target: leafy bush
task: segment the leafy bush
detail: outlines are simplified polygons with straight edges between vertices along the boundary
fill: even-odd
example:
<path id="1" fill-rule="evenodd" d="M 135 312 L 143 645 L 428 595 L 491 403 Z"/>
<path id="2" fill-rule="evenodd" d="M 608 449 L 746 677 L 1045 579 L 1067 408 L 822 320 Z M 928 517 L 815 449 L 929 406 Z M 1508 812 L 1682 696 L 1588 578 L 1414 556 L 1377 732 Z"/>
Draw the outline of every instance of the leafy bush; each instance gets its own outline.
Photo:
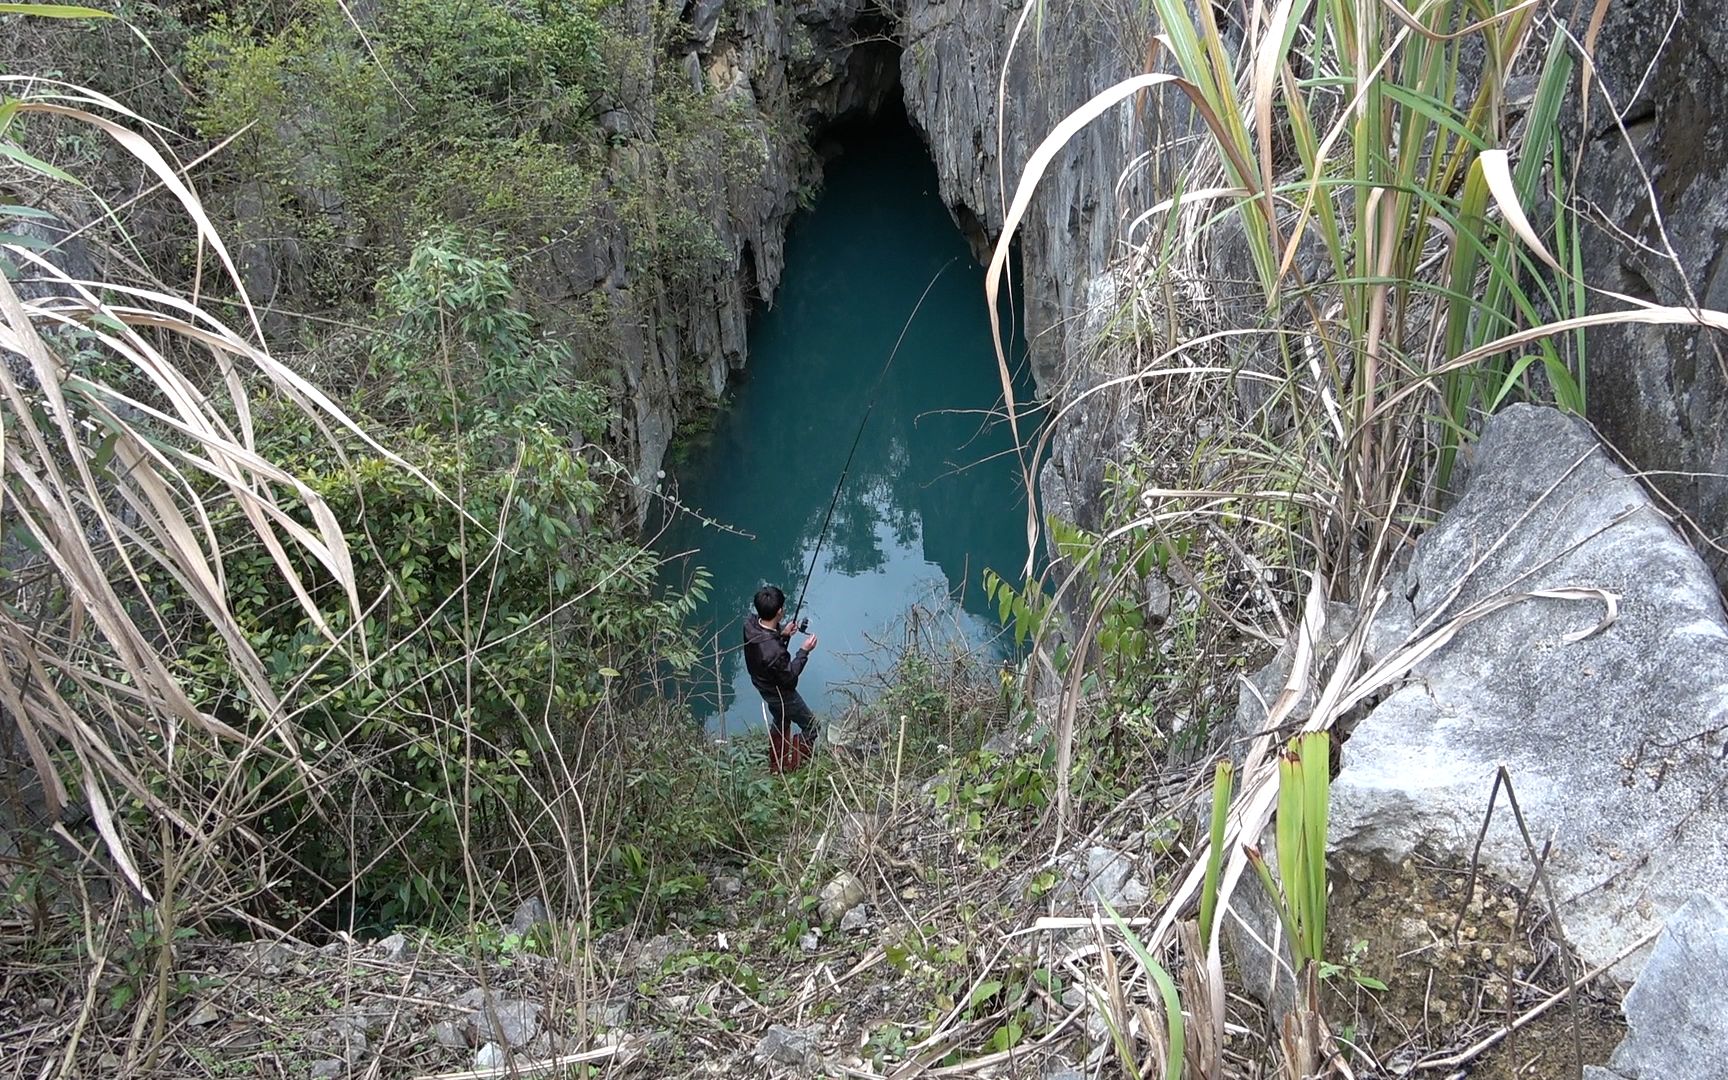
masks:
<path id="1" fill-rule="evenodd" d="M 751 126 L 740 104 L 693 92 L 674 67 L 661 86 L 643 61 L 674 28 L 608 25 L 594 0 L 510 6 L 478 1 L 384 0 L 362 39 L 336 0 L 316 0 L 285 17 L 213 15 L 186 48 L 187 67 L 201 95 L 191 111 L 201 136 L 237 139 L 225 158 L 234 182 L 261 196 L 244 228 L 252 236 L 296 237 L 314 304 L 345 308 L 423 231 L 456 225 L 472 233 L 506 235 L 512 247 L 544 246 L 555 235 L 619 229 L 637 268 L 669 280 L 694 281 L 729 271 L 732 254 L 719 240 L 716 216 L 720 186 L 758 175 L 766 162 L 763 133 Z M 641 148 L 617 160 L 595 121 L 602 103 L 630 111 Z"/>
<path id="2" fill-rule="evenodd" d="M 389 330 L 378 335 L 358 398 L 361 413 L 405 448 L 430 485 L 369 455 L 342 454 L 315 440 L 309 426 L 262 400 L 258 406 L 264 448 L 290 464 L 348 526 L 365 613 L 357 626 L 332 605 L 340 596 L 328 582 L 311 590 L 341 642 L 333 649 L 258 548 L 239 551 L 230 563 L 231 603 L 275 680 L 300 687 L 298 725 L 330 779 L 322 793 L 292 782 L 275 823 L 295 860 L 325 886 L 352 881 L 352 900 L 368 919 L 426 918 L 450 907 L 479 881 L 466 867 L 476 851 L 507 850 L 520 835 L 519 818 L 533 816 L 529 790 L 562 782 L 556 765 L 612 696 L 609 683 L 651 653 L 677 661 L 689 655 L 680 624 L 699 594 L 657 596 L 656 560 L 607 517 L 613 468 L 584 439 L 606 423 L 599 393 L 569 378 L 570 357 L 515 306 L 504 262 L 475 244 L 447 235 L 428 239 L 379 289 Z M 248 706 L 214 640 L 192 657 L 203 696 L 232 710 Z M 316 797 L 342 809 L 344 830 L 303 828 Z"/>

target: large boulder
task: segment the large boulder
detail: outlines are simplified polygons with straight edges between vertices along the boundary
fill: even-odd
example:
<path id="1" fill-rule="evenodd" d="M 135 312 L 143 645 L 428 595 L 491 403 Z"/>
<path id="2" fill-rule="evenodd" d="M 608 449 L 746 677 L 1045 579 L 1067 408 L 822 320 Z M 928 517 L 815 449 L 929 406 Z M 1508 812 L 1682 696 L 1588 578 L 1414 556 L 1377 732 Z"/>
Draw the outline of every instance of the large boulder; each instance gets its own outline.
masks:
<path id="1" fill-rule="evenodd" d="M 1728 1015 L 1721 1006 L 1728 997 L 1728 907 L 1716 897 L 1698 893 L 1669 920 L 1640 977 L 1622 1004 L 1629 1030 L 1606 1068 L 1590 1067 L 1585 1070 L 1586 1080 L 1720 1080 L 1728 1071 L 1722 1050 L 1728 1046 Z"/>
<path id="2" fill-rule="evenodd" d="M 1457 862 L 1470 859 L 1499 766 L 1506 766 L 1537 846 L 1553 838 L 1546 867 L 1559 900 L 1563 930 L 1587 964 L 1605 963 L 1657 927 L 1696 891 L 1728 895 L 1728 811 L 1720 801 L 1728 710 L 1728 627 L 1711 574 L 1635 483 L 1610 461 L 1583 424 L 1555 411 L 1520 405 L 1500 413 L 1485 427 L 1460 502 L 1418 543 L 1400 586 L 1372 629 L 1381 653 L 1419 627 L 1435 628 L 1482 601 L 1507 594 L 1575 587 L 1606 590 L 1618 597 L 1618 619 L 1589 634 L 1605 614 L 1602 602 L 1560 598 L 1525 599 L 1469 623 L 1360 722 L 1342 749 L 1343 766 L 1333 788 L 1332 842 L 1342 853 L 1402 860 L 1419 849 Z M 1484 867 L 1510 882 L 1529 879 L 1531 861 L 1503 797 L 1483 846 Z M 1643 954 L 1634 954 L 1616 974 L 1635 975 Z"/>
<path id="3" fill-rule="evenodd" d="M 1728 100 L 1728 26 L 1717 5 L 1694 5 L 1678 0 L 1610 4 L 1594 56 L 1596 87 L 1578 152 L 1577 190 L 1588 221 L 1579 243 L 1587 283 L 1637 298 L 1684 306 L 1692 295 L 1703 307 L 1728 310 Z M 1631 324 L 1593 328 L 1588 339 L 1588 411 L 1598 429 L 1682 511 L 1720 544 L 1728 527 L 1728 359 L 1720 336 L 1689 328 Z M 1728 557 L 1707 545 L 1705 553 L 1720 582 L 1728 583 Z"/>

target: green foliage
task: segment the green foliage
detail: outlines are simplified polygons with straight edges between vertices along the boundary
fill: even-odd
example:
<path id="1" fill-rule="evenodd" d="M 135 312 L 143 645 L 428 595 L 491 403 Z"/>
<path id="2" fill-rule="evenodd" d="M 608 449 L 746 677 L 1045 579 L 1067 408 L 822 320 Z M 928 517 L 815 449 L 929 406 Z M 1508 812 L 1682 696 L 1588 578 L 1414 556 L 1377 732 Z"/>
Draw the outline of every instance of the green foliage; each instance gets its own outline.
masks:
<path id="1" fill-rule="evenodd" d="M 1210 822 L 1208 855 L 1202 889 L 1199 916 L 1199 932 L 1202 949 L 1209 948 L 1213 931 L 1224 850 L 1224 839 L 1232 793 L 1233 767 L 1229 761 L 1221 760 L 1216 764 Z"/>
<path id="2" fill-rule="evenodd" d="M 979 1021 L 1001 1012 L 1001 1022 L 984 1027 L 975 1043 L 980 1053 L 998 1053 L 1018 1047 L 1039 1025 L 1029 1004 L 1036 995 L 1059 1001 L 1064 989 L 1061 976 L 1025 956 L 1014 957 L 1007 966 L 979 979 L 967 962 L 967 943 L 947 938 L 933 926 L 921 926 L 884 948 L 886 962 L 903 978 L 913 983 L 930 1002 L 928 1018 L 932 1024 L 952 1012 L 965 1022 Z M 906 1050 L 908 1031 L 896 1024 L 877 1029 L 868 1043 L 879 1063 L 900 1059 Z"/>
<path id="3" fill-rule="evenodd" d="M 679 626 L 700 593 L 659 597 L 653 558 L 608 518 L 610 465 L 583 449 L 586 435 L 606 423 L 600 394 L 568 378 L 569 356 L 516 308 L 504 263 L 481 247 L 448 235 L 428 239 L 380 289 L 387 326 L 370 349 L 363 415 L 394 436 L 437 490 L 374 456 L 337 454 L 314 439 L 306 423 L 262 400 L 256 404 L 266 452 L 289 463 L 348 526 L 366 617 L 352 627 L 328 584 L 312 590 L 343 642 L 333 650 L 258 548 L 242 548 L 229 559 L 230 602 L 275 681 L 300 686 L 307 701 L 298 724 L 341 787 L 339 805 L 364 807 L 352 838 L 331 830 L 298 828 L 312 794 L 294 785 L 275 824 L 298 841 L 292 856 L 327 882 L 356 876 L 354 901 L 367 917 L 386 923 L 434 916 L 468 893 L 463 856 L 488 837 L 515 841 L 533 789 L 556 782 L 554 750 L 582 731 L 611 695 L 610 679 L 652 654 L 677 664 L 692 655 Z M 220 641 L 189 650 L 188 665 L 205 699 L 219 709 L 244 713 L 249 704 L 231 678 Z M 640 874 L 627 853 L 614 853 L 619 875 Z M 658 893 L 670 897 L 677 885 L 660 879 Z M 218 528 L 240 526 L 231 513 Z"/>
<path id="4" fill-rule="evenodd" d="M 1537 6 L 1506 0 L 1439 0 L 1411 13 L 1341 0 L 1300 0 L 1280 6 L 1248 39 L 1222 31 L 1213 5 L 1152 0 L 1161 41 L 1205 116 L 1205 130 L 1228 193 L 1195 191 L 1196 200 L 1225 197 L 1231 205 L 1205 227 L 1232 215 L 1247 242 L 1284 379 L 1269 410 L 1297 429 L 1262 432 L 1269 459 L 1305 459 L 1309 489 L 1349 493 L 1343 513 L 1388 517 L 1414 490 L 1423 500 L 1448 484 L 1457 447 L 1481 413 L 1517 396 L 1548 397 L 1564 408 L 1582 409 L 1586 373 L 1581 336 L 1547 329 L 1583 311 L 1576 209 L 1569 204 L 1557 117 L 1574 74 L 1572 38 L 1546 24 Z M 1323 571 L 1331 574 L 1355 558 L 1347 540 L 1357 523 L 1313 535 Z M 1504 91 L 1529 69 L 1545 32 L 1549 36 L 1532 104 L 1525 110 Z M 1215 181 L 1197 170 L 1195 188 Z"/>
<path id="5" fill-rule="evenodd" d="M 146 907 L 126 912 L 116 925 L 109 928 L 110 938 L 116 938 L 107 950 L 108 966 L 115 976 L 108 984 L 105 1006 L 112 1012 L 123 1013 L 156 984 L 157 966 L 162 952 L 197 936 L 195 928 L 183 926 L 163 926 L 157 909 Z M 185 972 L 176 972 L 168 982 L 166 990 L 170 1000 L 176 1002 L 184 999 L 200 987 L 200 979 Z"/>
<path id="6" fill-rule="evenodd" d="M 1361 967 L 1369 944 L 1364 940 L 1359 939 L 1350 943 L 1345 952 L 1342 962 L 1321 961 L 1317 970 L 1318 977 L 1323 980 L 1345 976 L 1363 989 L 1379 992 L 1385 991 L 1389 988 L 1383 980 L 1365 973 Z"/>
<path id="7" fill-rule="evenodd" d="M 1157 987 L 1163 1004 L 1166 1022 L 1165 1047 L 1165 1080 L 1182 1080 L 1185 1060 L 1185 1024 L 1179 994 L 1174 981 L 1167 969 L 1153 958 L 1139 938 L 1115 910 L 1106 904 L 1106 912 L 1129 946 L 1131 951 Z M 1119 1052 L 1120 1059 L 1134 1070 L 1134 1056 L 1129 1052 Z M 1113 1032 L 1118 1043 L 1119 1051 L 1126 1051 L 1125 1032 Z"/>
<path id="8" fill-rule="evenodd" d="M 1017 588 L 993 569 L 986 567 L 983 572 L 983 584 L 988 602 L 996 607 L 1001 625 L 1013 628 L 1016 646 L 1021 647 L 1039 635 L 1050 610 L 1050 600 L 1036 581 L 1029 581 L 1023 587 Z"/>
<path id="9" fill-rule="evenodd" d="M 1249 850 L 1249 859 L 1275 903 L 1289 939 L 1293 962 L 1299 974 L 1323 958 L 1327 911 L 1326 834 L 1329 813 L 1330 737 L 1326 731 L 1307 732 L 1292 740 L 1278 762 L 1279 782 L 1275 828 L 1280 882 L 1273 880 L 1270 869 L 1257 851 Z"/>
<path id="10" fill-rule="evenodd" d="M 935 807 L 946 812 L 965 847 L 978 851 L 986 866 L 992 868 L 1001 861 L 1000 843 L 1023 832 L 1050 803 L 1050 764 L 1042 754 L 1028 753 L 1005 757 L 982 748 L 957 758 L 939 778 L 934 790 Z"/>
<path id="11" fill-rule="evenodd" d="M 643 65 L 667 27 L 644 29 L 614 17 L 600 0 L 503 5 L 487 0 L 382 0 L 363 41 L 337 0 L 316 0 L 292 9 L 212 15 L 187 46 L 187 67 L 201 93 L 192 111 L 199 132 L 208 138 L 238 137 L 225 161 L 256 196 L 244 226 L 250 234 L 294 236 L 314 299 L 344 307 L 422 232 L 454 224 L 471 233 L 504 235 L 513 249 L 544 249 L 556 236 L 618 232 L 637 268 L 675 284 L 724 270 L 732 257 L 717 233 L 717 185 L 758 176 L 765 163 L 763 137 L 739 103 L 693 92 L 675 64 Z M 606 107 L 630 112 L 634 145 L 618 154 L 594 122 Z"/>
<path id="12" fill-rule="evenodd" d="M 626 757 L 619 774 L 614 815 L 618 827 L 606 857 L 595 906 L 597 918 L 609 926 L 641 921 L 658 926 L 674 913 L 687 920 L 698 912 L 696 901 L 706 885 L 706 871 L 714 865 L 769 848 L 812 798 L 822 798 L 825 760 L 820 758 L 784 782 L 764 770 L 765 740 L 745 739 L 713 747 L 684 737 L 656 739 Z"/>

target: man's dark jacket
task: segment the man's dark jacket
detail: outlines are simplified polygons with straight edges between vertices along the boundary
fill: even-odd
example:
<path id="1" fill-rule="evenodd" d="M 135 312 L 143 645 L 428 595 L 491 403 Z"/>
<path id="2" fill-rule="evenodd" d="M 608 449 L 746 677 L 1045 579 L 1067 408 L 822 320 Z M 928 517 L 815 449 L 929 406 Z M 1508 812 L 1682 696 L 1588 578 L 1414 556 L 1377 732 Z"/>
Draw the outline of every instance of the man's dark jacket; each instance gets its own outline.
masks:
<path id="1" fill-rule="evenodd" d="M 763 626 L 758 618 L 751 614 L 744 621 L 744 653 L 746 666 L 752 683 L 765 699 L 777 699 L 781 693 L 796 690 L 800 674 L 808 661 L 808 653 L 800 649 L 795 656 L 788 650 L 788 640 L 775 631 Z"/>

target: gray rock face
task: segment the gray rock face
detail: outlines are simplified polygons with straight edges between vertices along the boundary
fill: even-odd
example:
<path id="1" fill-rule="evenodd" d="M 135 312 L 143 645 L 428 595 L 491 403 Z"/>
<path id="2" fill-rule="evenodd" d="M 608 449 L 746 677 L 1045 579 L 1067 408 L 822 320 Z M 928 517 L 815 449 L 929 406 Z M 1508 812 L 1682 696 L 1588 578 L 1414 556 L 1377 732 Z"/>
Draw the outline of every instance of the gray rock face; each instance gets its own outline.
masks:
<path id="1" fill-rule="evenodd" d="M 1483 434 L 1460 501 L 1417 545 L 1402 587 L 1373 627 L 1377 650 L 1401 641 L 1412 625 L 1436 624 L 1480 601 L 1508 592 L 1577 587 L 1605 589 L 1620 596 L 1617 622 L 1580 640 L 1604 615 L 1601 603 L 1539 598 L 1515 603 L 1466 626 L 1360 723 L 1343 747 L 1343 768 L 1333 787 L 1332 841 L 1341 852 L 1402 859 L 1421 846 L 1457 860 L 1469 859 L 1498 765 L 1506 765 L 1537 844 L 1554 839 L 1547 867 L 1559 898 L 1565 933 L 1588 964 L 1604 963 L 1665 919 L 1696 891 L 1728 894 L 1728 824 L 1719 801 L 1728 710 L 1728 624 L 1706 565 L 1653 508 L 1641 488 L 1611 463 L 1583 426 L 1556 411 L 1518 405 L 1492 418 Z M 1484 867 L 1509 881 L 1528 877 L 1530 862 L 1503 800 L 1483 848 Z M 1643 959 L 1634 955 L 1617 973 L 1633 975 Z"/>
<path id="2" fill-rule="evenodd" d="M 1578 195 L 1595 209 L 1580 239 L 1587 283 L 1662 304 L 1687 304 L 1682 273 L 1702 307 L 1728 310 L 1728 259 L 1721 258 L 1728 239 L 1728 28 L 1716 10 L 1669 0 L 1648 0 L 1638 4 L 1611 4 L 1595 53 L 1598 81 L 1624 114 L 1625 136 L 1600 95 L 1590 102 L 1590 127 L 1579 150 Z M 1641 470 L 1657 471 L 1650 480 L 1719 542 L 1728 528 L 1728 359 L 1717 334 L 1652 326 L 1607 326 L 1588 331 L 1588 410 L 1593 423 Z M 1626 136 L 1647 168 L 1679 267 L 1665 253 L 1661 227 Z M 1728 585 L 1728 555 L 1705 551 L 1718 581 Z M 1592 307 L 1622 306 L 1593 297 Z M 1672 18 L 1680 8 L 1684 12 L 1671 34 Z"/>
<path id="3" fill-rule="evenodd" d="M 1586 1080 L 1721 1080 L 1728 1072 L 1722 1049 L 1728 1046 L 1728 1015 L 1721 1007 L 1728 998 L 1728 907 L 1718 898 L 1700 893 L 1694 896 L 1670 918 L 1644 969 L 1622 1006 L 1630 1030 L 1605 1068 L 1586 1067 Z"/>
<path id="4" fill-rule="evenodd" d="M 446 1020 L 435 1023 L 432 1029 L 433 1038 L 437 1045 L 448 1048 L 465 1048 L 469 1045 L 463 1026 L 453 1021 Z"/>
<path id="5" fill-rule="evenodd" d="M 1100 0 L 1048 6 L 1039 17 L 1029 17 L 1019 34 L 1006 75 L 1006 110 L 997 109 L 1003 63 L 1026 4 L 996 0 L 909 0 L 905 16 L 901 76 L 909 115 L 926 136 L 941 177 L 942 194 L 977 251 L 982 252 L 1001 230 L 1005 209 L 1030 154 L 1060 120 L 1105 88 L 1140 70 L 1150 31 L 1145 19 L 1120 17 L 1119 5 Z M 1125 165 L 1150 147 L 1163 101 L 1154 95 L 1139 113 L 1128 103 L 1088 126 L 1050 166 L 1024 226 L 1023 245 L 1026 331 L 1040 388 L 1053 389 L 1068 372 L 1061 362 L 1081 353 L 1068 339 L 1086 336 L 1074 318 L 1087 310 L 1089 285 L 1116 253 L 1119 211 L 1149 205 L 1148 194 L 1168 181 L 1168 159 L 1154 159 L 1117 186 Z M 999 111 L 1005 123 L 998 152 Z"/>
<path id="6" fill-rule="evenodd" d="M 785 231 L 799 207 L 799 192 L 817 181 L 821 162 L 804 137 L 805 130 L 854 112 L 873 112 L 889 99 L 895 86 L 894 49 L 886 40 L 880 9 L 864 0 L 829 0 L 816 4 L 723 4 L 709 0 L 675 6 L 693 29 L 689 52 L 671 57 L 648 51 L 646 63 L 680 66 L 698 91 L 718 97 L 751 136 L 748 162 L 720 152 L 676 163 L 681 205 L 664 209 L 696 218 L 723 257 L 680 282 L 634 264 L 628 230 L 611 205 L 589 208 L 528 267 L 522 283 L 552 311 L 569 313 L 568 324 L 549 327 L 611 372 L 621 416 L 609 439 L 650 487 L 679 424 L 722 394 L 728 378 L 745 364 L 747 319 L 754 302 L 772 300 L 783 270 Z M 602 116 L 615 144 L 606 170 L 625 189 L 642 177 L 673 168 L 651 140 L 634 140 L 631 133 L 651 127 L 655 108 L 648 77 Z M 623 0 L 610 14 L 642 40 L 651 40 L 655 5 L 649 0 Z"/>
<path id="7" fill-rule="evenodd" d="M 10 242 L 15 237 L 37 252 L 39 256 L 73 280 L 97 281 L 97 273 L 89 246 L 83 238 L 74 234 L 72 227 L 59 216 L 12 216 L 0 213 L 0 234 Z M 12 287 L 20 299 L 27 301 L 71 294 L 72 289 L 51 279 L 52 275 L 31 263 L 16 259 L 19 275 Z"/>
<path id="8" fill-rule="evenodd" d="M 840 920 L 839 929 L 842 933 L 849 933 L 864 929 L 869 925 L 869 909 L 867 905 L 860 904 L 845 913 Z"/>
<path id="9" fill-rule="evenodd" d="M 808 1068 L 813 1067 L 819 1059 L 818 1051 L 821 1033 L 815 1030 L 790 1028 L 780 1025 L 772 1025 L 765 1032 L 755 1048 L 754 1055 L 761 1063 Z"/>
<path id="10" fill-rule="evenodd" d="M 507 999 L 495 991 L 471 990 L 457 999 L 456 1007 L 473 1009 L 465 1022 L 465 1034 L 469 1043 L 497 1043 L 509 1048 L 523 1047 L 540 1032 L 542 1008 L 539 1004 L 517 999 Z"/>
<path id="11" fill-rule="evenodd" d="M 381 958 L 390 963 L 401 963 L 406 961 L 411 954 L 411 947 L 406 937 L 401 934 L 393 934 L 377 942 L 376 949 Z"/>
<path id="12" fill-rule="evenodd" d="M 495 1043 L 487 1043 L 476 1052 L 475 1059 L 475 1066 L 479 1069 L 502 1069 L 508 1063 L 508 1053 L 505 1048 Z"/>
<path id="13" fill-rule="evenodd" d="M 1037 479 L 1044 512 L 1091 529 L 1099 525 L 1106 463 L 1138 435 L 1130 394 L 1120 388 L 1095 389 L 1122 370 L 1101 343 L 1121 306 L 1121 291 L 1107 267 L 1121 254 L 1124 222 L 1166 194 L 1174 174 L 1174 134 L 1185 129 L 1187 112 L 1172 95 L 1159 91 L 1117 106 L 1080 131 L 1045 171 L 1019 232 L 1021 272 L 1016 281 L 1037 391 L 1060 404 L 1090 389 L 1095 391 L 1058 426 Z M 1001 232 L 1006 212 L 1030 155 L 1059 122 L 1098 93 L 1141 70 L 1150 44 L 1151 23 L 1110 0 L 1086 0 L 1034 9 L 1022 0 L 908 0 L 902 34 L 901 77 L 908 114 L 925 136 L 938 170 L 943 198 L 981 258 Z M 1066 607 L 1071 613 L 1087 603 L 1086 590 L 1068 589 Z"/>

